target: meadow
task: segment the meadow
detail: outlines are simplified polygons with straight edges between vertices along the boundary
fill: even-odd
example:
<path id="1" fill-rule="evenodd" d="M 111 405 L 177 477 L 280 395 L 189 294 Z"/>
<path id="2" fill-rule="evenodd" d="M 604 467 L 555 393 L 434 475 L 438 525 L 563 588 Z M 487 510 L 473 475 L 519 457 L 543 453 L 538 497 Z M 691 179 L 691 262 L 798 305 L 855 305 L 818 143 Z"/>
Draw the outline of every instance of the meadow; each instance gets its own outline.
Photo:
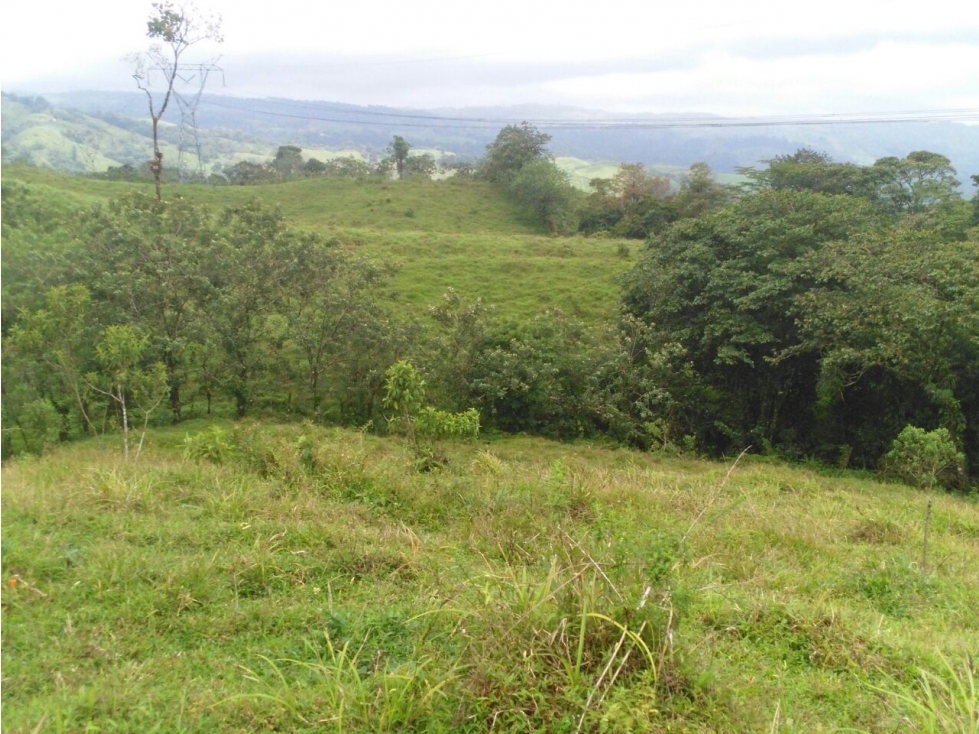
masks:
<path id="1" fill-rule="evenodd" d="M 2 718 L 8 732 L 865 732 L 979 732 L 976 656 L 979 643 L 979 504 L 975 495 L 932 492 L 885 483 L 874 475 L 747 454 L 709 462 L 688 446 L 663 440 L 658 451 L 635 451 L 599 441 L 565 442 L 489 432 L 472 441 L 444 441 L 437 471 L 420 472 L 405 438 L 384 431 L 229 419 L 231 404 L 218 400 L 214 415 L 169 426 L 150 426 L 144 445 L 124 460 L 116 434 L 50 444 L 39 457 L 21 454 L 2 467 Z M 498 315 L 522 322 L 554 306 L 597 328 L 615 309 L 621 292 L 616 278 L 639 258 L 637 242 L 601 237 L 549 237 L 517 218 L 511 202 L 481 182 L 318 179 L 256 187 L 172 186 L 166 190 L 219 208 L 257 197 L 280 208 L 288 223 L 397 270 L 378 298 L 390 309 L 421 316 L 450 289 L 494 306 Z M 4 222 L 4 306 L 26 297 L 7 275 L 45 266 L 46 257 L 71 246 L 72 212 L 132 191 L 135 185 L 69 177 L 20 166 L 4 166 L 4 196 L 44 202 L 34 223 Z M 31 217 L 27 206 L 5 211 Z"/>
<path id="2" fill-rule="evenodd" d="M 859 476 L 789 467 L 747 456 L 724 463 L 511 436 L 445 446 L 449 462 L 439 473 L 415 473 L 404 439 L 305 425 L 198 423 L 153 430 L 139 462 L 125 462 L 111 436 L 65 446 L 42 458 L 20 457 L 3 468 L 3 723 L 8 732 L 500 731 L 527 732 L 976 732 L 975 650 L 979 632 L 979 509 L 974 498 L 934 495 L 924 558 L 925 493 Z"/>
<path id="3" fill-rule="evenodd" d="M 391 181 L 321 177 L 262 186 L 237 186 L 173 185 L 168 191 L 218 209 L 257 198 L 281 210 L 289 226 L 317 232 L 374 261 L 391 265 L 396 269 L 388 296 L 393 305 L 421 316 L 451 288 L 468 299 L 481 298 L 502 316 L 526 320 L 546 309 L 556 308 L 594 324 L 612 315 L 620 292 L 616 278 L 634 263 L 641 245 L 637 242 L 605 237 L 550 237 L 516 217 L 513 205 L 488 183 L 419 180 Z M 25 183 L 41 194 L 70 206 L 89 206 L 121 196 L 137 188 L 152 192 L 152 186 L 74 177 L 25 166 L 4 166 L 5 180 Z"/>

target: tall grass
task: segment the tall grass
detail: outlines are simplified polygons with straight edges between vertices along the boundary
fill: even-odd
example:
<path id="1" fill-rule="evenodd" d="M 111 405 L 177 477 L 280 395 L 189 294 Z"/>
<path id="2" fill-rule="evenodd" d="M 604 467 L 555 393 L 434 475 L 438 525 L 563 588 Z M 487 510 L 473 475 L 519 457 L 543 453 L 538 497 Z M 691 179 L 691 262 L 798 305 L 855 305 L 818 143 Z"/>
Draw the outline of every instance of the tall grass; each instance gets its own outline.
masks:
<path id="1" fill-rule="evenodd" d="M 907 488 L 744 460 L 736 466 L 524 438 L 447 446 L 449 464 L 438 474 L 416 474 L 402 442 L 350 431 L 251 424 L 214 431 L 202 424 L 154 431 L 139 465 L 123 462 L 114 448 L 82 443 L 4 464 L 2 505 L 4 731 L 84 731 L 383 731 L 907 731 L 964 731 L 975 711 L 975 671 L 963 657 L 977 637 L 979 511 L 973 499 L 936 497 L 930 542 L 934 565 L 927 578 L 920 574 L 921 497 Z M 187 431 L 203 435 L 191 447 L 221 435 L 230 448 L 223 456 L 183 449 Z"/>

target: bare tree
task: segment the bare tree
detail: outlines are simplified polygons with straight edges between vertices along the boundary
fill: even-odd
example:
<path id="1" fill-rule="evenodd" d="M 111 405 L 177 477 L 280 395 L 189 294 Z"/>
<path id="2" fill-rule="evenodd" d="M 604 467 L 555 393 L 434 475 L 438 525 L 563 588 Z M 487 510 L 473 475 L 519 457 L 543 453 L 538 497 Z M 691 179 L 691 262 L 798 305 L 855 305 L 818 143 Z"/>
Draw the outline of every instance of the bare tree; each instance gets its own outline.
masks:
<path id="1" fill-rule="evenodd" d="M 147 24 L 147 36 L 157 41 L 147 52 L 129 56 L 134 68 L 133 77 L 137 85 L 147 96 L 152 123 L 153 157 L 150 165 L 155 179 L 157 199 L 162 198 L 162 152 L 159 141 L 159 124 L 172 98 L 178 96 L 177 85 L 192 79 L 203 80 L 216 67 L 217 57 L 204 63 L 188 64 L 182 60 L 184 52 L 192 45 L 206 40 L 223 42 L 220 17 L 201 16 L 193 6 L 174 5 L 169 0 L 152 4 L 153 12 Z M 163 86 L 154 94 L 152 80 L 154 76 L 162 76 Z"/>

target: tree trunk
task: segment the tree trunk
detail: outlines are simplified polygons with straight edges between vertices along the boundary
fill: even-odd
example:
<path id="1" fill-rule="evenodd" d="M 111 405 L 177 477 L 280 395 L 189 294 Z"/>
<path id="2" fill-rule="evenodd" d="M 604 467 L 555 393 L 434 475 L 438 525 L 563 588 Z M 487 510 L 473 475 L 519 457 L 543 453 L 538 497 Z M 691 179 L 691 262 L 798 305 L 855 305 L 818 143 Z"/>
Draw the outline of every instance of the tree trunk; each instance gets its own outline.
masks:
<path id="1" fill-rule="evenodd" d="M 158 124 L 161 117 L 154 115 L 152 118 L 152 124 L 154 155 L 154 158 L 149 165 L 154 176 L 156 196 L 158 200 L 162 200 L 162 164 L 163 154 L 159 147 L 158 132 Z"/>
<path id="2" fill-rule="evenodd" d="M 168 348 L 164 355 L 164 362 L 166 370 L 168 383 L 170 387 L 169 392 L 169 397 L 173 418 L 174 425 L 182 420 L 182 404 L 180 398 L 180 385 L 176 375 L 177 369 L 177 360 Z"/>

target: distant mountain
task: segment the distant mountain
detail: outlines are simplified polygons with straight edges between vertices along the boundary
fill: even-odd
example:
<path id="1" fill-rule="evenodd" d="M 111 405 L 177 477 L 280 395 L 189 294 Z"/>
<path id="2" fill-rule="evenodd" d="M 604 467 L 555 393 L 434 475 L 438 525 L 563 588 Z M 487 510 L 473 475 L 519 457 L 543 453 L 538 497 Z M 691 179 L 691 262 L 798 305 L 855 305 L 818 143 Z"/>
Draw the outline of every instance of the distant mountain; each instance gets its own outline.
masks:
<path id="1" fill-rule="evenodd" d="M 554 155 L 607 163 L 642 162 L 652 167 L 686 166 L 703 160 L 721 174 L 806 147 L 827 153 L 837 161 L 867 165 L 884 156 L 904 156 L 915 150 L 930 150 L 949 157 L 963 182 L 979 170 L 979 127 L 951 122 L 909 122 L 731 127 L 725 118 L 705 115 L 619 115 L 573 107 L 525 106 L 419 110 L 271 98 L 251 99 L 204 94 L 196 113 L 196 133 L 207 168 L 243 160 L 270 159 L 279 145 L 298 145 L 308 153 L 344 150 L 369 158 L 381 155 L 394 134 L 402 135 L 416 148 L 436 149 L 468 160 L 480 157 L 503 125 L 526 120 L 552 135 L 550 148 Z M 2 95 L 2 133 L 5 155 L 68 170 L 103 170 L 108 165 L 143 162 L 149 157 L 147 101 L 140 93 L 87 91 L 46 95 L 44 99 Z M 178 148 L 187 150 L 195 144 L 190 125 L 181 125 L 180 109 L 173 106 L 165 118 L 166 161 L 175 162 Z"/>

